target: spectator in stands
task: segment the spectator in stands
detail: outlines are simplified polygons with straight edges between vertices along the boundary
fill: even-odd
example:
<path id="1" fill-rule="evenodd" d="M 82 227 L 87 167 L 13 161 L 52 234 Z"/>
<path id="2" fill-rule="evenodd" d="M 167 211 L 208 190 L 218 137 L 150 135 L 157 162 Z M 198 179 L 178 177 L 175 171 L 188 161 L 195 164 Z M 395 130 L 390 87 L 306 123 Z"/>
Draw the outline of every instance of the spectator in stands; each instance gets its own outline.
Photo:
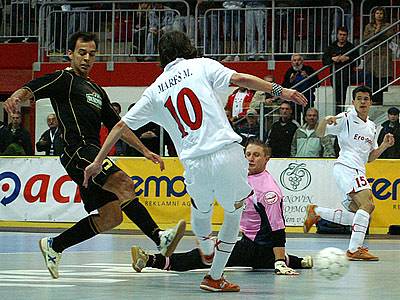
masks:
<path id="1" fill-rule="evenodd" d="M 367 51 L 373 48 L 382 42 L 384 43 L 365 56 L 365 69 L 369 74 L 370 82 L 366 83 L 371 86 L 374 92 L 380 89 L 388 83 L 393 77 L 393 71 L 392 52 L 389 46 L 389 42 L 385 42 L 388 38 L 394 34 L 394 29 L 390 29 L 378 37 L 372 40 L 368 45 Z M 383 7 L 377 7 L 372 11 L 371 18 L 371 22 L 366 25 L 364 32 L 364 40 L 366 40 L 386 29 L 390 24 L 385 21 L 385 11 Z M 381 91 L 373 95 L 373 104 L 383 104 L 383 92 L 388 90 L 386 88 Z"/>
<path id="2" fill-rule="evenodd" d="M 265 12 L 266 6 L 266 1 L 245 1 L 245 5 L 246 9 L 245 13 L 246 43 L 246 50 L 248 54 L 248 60 L 263 60 L 266 58 L 261 54 L 266 52 L 265 43 L 265 20 L 266 16 Z M 257 52 L 259 55 L 255 56 Z"/>
<path id="3" fill-rule="evenodd" d="M 1 156 L 6 149 L 12 142 L 13 141 L 13 137 L 12 135 L 5 124 L 4 123 L 0 121 L 0 154 Z"/>
<path id="4" fill-rule="evenodd" d="M 344 67 L 341 71 L 338 72 L 333 75 L 334 80 L 333 81 L 336 105 L 336 115 L 343 111 L 343 107 L 345 103 L 347 89 L 350 84 L 350 79 L 352 64 L 348 65 L 351 62 L 357 57 L 357 52 L 355 51 L 347 55 L 344 55 L 355 47 L 352 43 L 347 40 L 348 36 L 348 32 L 347 28 L 343 27 L 337 27 L 337 40 L 330 45 L 324 52 L 322 60 L 324 65 L 332 65 L 331 68 L 332 73 L 341 68 Z"/>
<path id="5" fill-rule="evenodd" d="M 240 57 L 237 55 L 233 56 L 228 54 L 239 53 L 240 51 L 239 46 L 240 40 L 240 36 L 241 16 L 241 12 L 239 9 L 243 7 L 243 1 L 225 1 L 221 4 L 225 10 L 224 15 L 224 37 L 223 41 L 225 49 L 224 50 L 228 55 L 222 61 L 239 61 Z"/>
<path id="6" fill-rule="evenodd" d="M 305 122 L 302 126 L 297 129 L 293 137 L 291 148 L 291 157 L 335 157 L 335 153 L 331 136 L 325 136 L 321 138 L 316 135 L 315 130 L 317 126 L 319 116 L 317 108 L 310 108 L 306 111 L 305 118 Z"/>
<path id="7" fill-rule="evenodd" d="M 46 156 L 58 156 L 62 154 L 64 146 L 63 136 L 61 130 L 58 125 L 58 121 L 56 116 L 53 112 L 47 116 L 47 123 L 49 128 L 42 134 L 39 140 L 36 144 L 36 148 L 38 152 L 44 151 Z"/>
<path id="8" fill-rule="evenodd" d="M 230 112 L 230 117 L 232 120 L 234 122 L 241 118 L 243 118 L 246 114 L 246 113 L 250 106 L 250 104 L 253 98 L 255 91 L 247 89 L 247 88 L 240 87 L 234 91 L 228 98 L 228 100 L 225 108 Z"/>
<path id="9" fill-rule="evenodd" d="M 290 157 L 291 151 L 291 145 L 293 137 L 299 125 L 297 122 L 292 119 L 292 109 L 290 103 L 287 101 L 283 101 L 280 106 L 280 114 L 281 116 L 279 120 L 272 124 L 272 126 L 268 136 L 267 145 L 271 147 L 272 157 Z"/>
<path id="10" fill-rule="evenodd" d="M 242 145 L 245 146 L 250 139 L 260 139 L 260 130 L 259 115 L 257 111 L 255 109 L 249 108 L 246 113 L 246 114 L 245 118 L 239 121 L 235 124 L 234 123 L 234 128 L 235 132 L 239 134 L 242 138 Z"/>
<path id="11" fill-rule="evenodd" d="M 29 131 L 22 127 L 22 122 L 21 113 L 17 112 L 11 114 L 11 122 L 8 126 L 8 131 L 12 134 L 13 138 L 13 143 L 16 148 L 16 155 L 34 155 L 33 149 L 31 141 L 31 137 Z M 10 152 L 6 154 L 11 155 Z"/>
<path id="12" fill-rule="evenodd" d="M 315 72 L 311 66 L 305 65 L 303 57 L 300 54 L 296 53 L 291 56 L 291 67 L 287 70 L 285 74 L 284 79 L 282 86 L 287 88 L 291 88 L 296 85 L 295 89 L 300 92 L 307 91 L 303 93 L 308 100 L 308 103 L 306 107 L 301 107 L 303 106 L 293 104 L 292 107 L 294 111 L 295 118 L 297 122 L 301 123 L 301 115 L 304 114 L 307 109 L 314 106 L 315 95 L 314 94 L 315 90 L 315 86 L 318 82 L 318 78 L 319 77 L 315 76 L 307 80 L 307 78 Z"/>
<path id="13" fill-rule="evenodd" d="M 387 133 L 391 133 L 394 137 L 395 142 L 394 146 L 391 147 L 385 150 L 379 158 L 389 158 L 396 159 L 400 158 L 400 132 L 399 113 L 399 109 L 395 107 L 388 108 L 388 120 L 383 123 L 378 138 L 378 144 L 381 144 L 384 138 Z"/>

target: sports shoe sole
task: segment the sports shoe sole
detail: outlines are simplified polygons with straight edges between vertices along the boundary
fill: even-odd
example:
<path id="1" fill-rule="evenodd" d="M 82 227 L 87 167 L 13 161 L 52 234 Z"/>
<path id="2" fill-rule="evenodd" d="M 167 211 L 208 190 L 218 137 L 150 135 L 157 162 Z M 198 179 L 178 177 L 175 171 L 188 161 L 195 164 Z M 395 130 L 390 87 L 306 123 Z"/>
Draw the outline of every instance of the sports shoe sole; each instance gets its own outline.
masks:
<path id="1" fill-rule="evenodd" d="M 353 258 L 346 255 L 347 259 L 350 261 L 379 261 L 379 258 L 378 257 L 374 258 L 369 258 L 371 259 L 366 258 L 362 259 L 364 258 Z"/>
<path id="2" fill-rule="evenodd" d="M 186 227 L 186 222 L 183 220 L 181 220 L 177 225 L 177 231 L 175 236 L 171 243 L 168 247 L 166 252 L 164 256 L 167 257 L 171 256 L 175 250 L 179 242 L 182 238 L 184 235 Z"/>
<path id="3" fill-rule="evenodd" d="M 45 239 L 41 239 L 40 241 L 39 239 L 39 247 L 41 251 L 44 258 L 45 264 L 48 270 L 52 277 L 52 278 L 56 279 L 60 277 L 56 274 L 55 274 L 53 270 L 52 270 L 48 267 L 47 266 L 47 255 L 44 249 L 46 246 L 47 245 L 42 245 L 42 240 L 44 243 Z"/>
<path id="4" fill-rule="evenodd" d="M 140 260 L 139 267 L 136 267 L 137 263 L 136 265 L 133 261 L 132 263 L 132 267 L 136 272 L 140 273 L 142 270 L 142 269 L 146 267 L 146 263 L 141 259 Z M 133 253 L 135 252 L 135 253 L 139 251 L 137 248 L 132 247 L 131 250 L 131 254 L 132 258 L 135 256 L 140 256 Z M 138 262 L 137 260 L 136 262 Z"/>
<path id="5" fill-rule="evenodd" d="M 240 290 L 240 288 L 236 289 L 229 289 L 225 290 L 211 287 L 207 285 L 203 284 L 200 284 L 200 288 L 207 291 L 214 292 L 239 292 Z"/>

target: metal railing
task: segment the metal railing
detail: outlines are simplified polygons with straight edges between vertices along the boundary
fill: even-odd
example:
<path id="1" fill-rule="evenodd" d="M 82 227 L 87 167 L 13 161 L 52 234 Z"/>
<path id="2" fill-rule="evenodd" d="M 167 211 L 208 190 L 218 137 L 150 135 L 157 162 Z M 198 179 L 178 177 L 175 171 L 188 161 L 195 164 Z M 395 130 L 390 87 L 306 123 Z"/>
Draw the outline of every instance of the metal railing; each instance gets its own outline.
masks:
<path id="1" fill-rule="evenodd" d="M 179 11 L 165 6 L 162 0 L 156 0 L 149 4 L 145 4 L 134 1 L 83 1 L 73 1 L 74 5 L 80 6 L 66 8 L 68 1 L 49 2 L 43 3 L 40 9 L 39 20 L 39 62 L 43 61 L 45 57 L 64 56 L 69 36 L 77 30 L 96 32 L 100 41 L 98 48 L 100 58 L 107 57 L 106 61 L 115 61 L 121 58 L 138 57 L 154 60 L 158 54 L 157 43 L 162 33 L 173 29 L 184 30 L 182 24 L 187 22 L 189 15 L 189 7 L 185 1 L 176 0 L 171 2 L 184 8 Z M 102 5 L 94 9 L 93 5 Z"/>
<path id="2" fill-rule="evenodd" d="M 0 37 L 2 37 L 4 42 L 12 39 L 15 41 L 21 41 L 26 40 L 29 38 L 37 38 L 38 33 L 39 9 L 43 1 L 33 0 L 2 0 L 0 3 Z"/>
<path id="3" fill-rule="evenodd" d="M 345 24 L 352 28 L 352 16 L 353 6 L 352 1 L 348 0 L 347 9 L 337 6 L 311 7 L 281 7 L 282 1 L 270 1 L 271 6 L 262 9 L 247 7 L 235 9 L 221 8 L 223 0 L 214 1 L 220 8 L 206 8 L 210 1 L 204 1 L 196 6 L 194 11 L 195 15 L 190 15 L 191 9 L 185 0 L 168 1 L 170 7 L 163 7 L 166 1 L 154 0 L 146 4 L 149 8 L 143 8 L 143 2 L 139 0 L 89 1 L 6 0 L 2 14 L 0 38 L 38 38 L 40 50 L 39 62 L 46 56 L 61 56 L 65 53 L 66 43 L 71 32 L 78 30 L 92 31 L 97 33 L 102 43 L 99 48 L 101 56 L 109 56 L 111 61 L 125 57 L 150 58 L 157 55 L 156 46 L 161 33 L 171 29 L 185 30 L 193 40 L 198 48 L 203 50 L 205 56 L 222 56 L 237 55 L 243 57 L 257 55 L 262 57 L 267 55 L 299 53 L 320 55 L 324 48 L 328 45 L 338 26 Z"/>

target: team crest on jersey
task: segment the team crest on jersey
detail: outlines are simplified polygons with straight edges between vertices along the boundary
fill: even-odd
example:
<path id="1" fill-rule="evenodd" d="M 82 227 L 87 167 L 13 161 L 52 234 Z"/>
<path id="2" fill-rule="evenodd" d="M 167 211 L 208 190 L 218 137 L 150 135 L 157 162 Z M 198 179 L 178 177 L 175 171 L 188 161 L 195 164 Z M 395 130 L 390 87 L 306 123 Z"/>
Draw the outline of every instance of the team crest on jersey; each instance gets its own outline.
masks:
<path id="1" fill-rule="evenodd" d="M 277 202 L 279 198 L 279 196 L 274 191 L 270 191 L 265 194 L 263 198 L 263 202 L 268 205 L 271 205 Z"/>
<path id="2" fill-rule="evenodd" d="M 102 99 L 100 95 L 94 92 L 93 92 L 89 94 L 86 94 L 86 98 L 88 103 L 93 105 L 100 109 L 102 108 Z"/>

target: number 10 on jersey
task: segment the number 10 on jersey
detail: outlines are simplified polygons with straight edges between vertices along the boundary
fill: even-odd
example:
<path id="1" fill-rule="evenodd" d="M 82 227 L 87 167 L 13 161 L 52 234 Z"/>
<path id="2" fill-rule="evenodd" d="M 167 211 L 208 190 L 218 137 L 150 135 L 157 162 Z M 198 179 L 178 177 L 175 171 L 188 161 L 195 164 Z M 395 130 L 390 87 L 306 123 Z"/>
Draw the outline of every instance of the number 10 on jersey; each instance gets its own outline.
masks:
<path id="1" fill-rule="evenodd" d="M 196 130 L 200 128 L 202 123 L 203 115 L 201 104 L 197 96 L 191 89 L 187 88 L 183 88 L 177 95 L 177 111 L 173 104 L 171 96 L 169 97 L 164 105 L 168 110 L 176 122 L 179 130 L 182 134 L 182 138 L 189 134 L 185 129 L 181 121 L 185 124 L 192 130 Z M 194 120 L 191 120 L 185 101 L 185 97 L 189 100 L 193 110 L 194 114 Z"/>

